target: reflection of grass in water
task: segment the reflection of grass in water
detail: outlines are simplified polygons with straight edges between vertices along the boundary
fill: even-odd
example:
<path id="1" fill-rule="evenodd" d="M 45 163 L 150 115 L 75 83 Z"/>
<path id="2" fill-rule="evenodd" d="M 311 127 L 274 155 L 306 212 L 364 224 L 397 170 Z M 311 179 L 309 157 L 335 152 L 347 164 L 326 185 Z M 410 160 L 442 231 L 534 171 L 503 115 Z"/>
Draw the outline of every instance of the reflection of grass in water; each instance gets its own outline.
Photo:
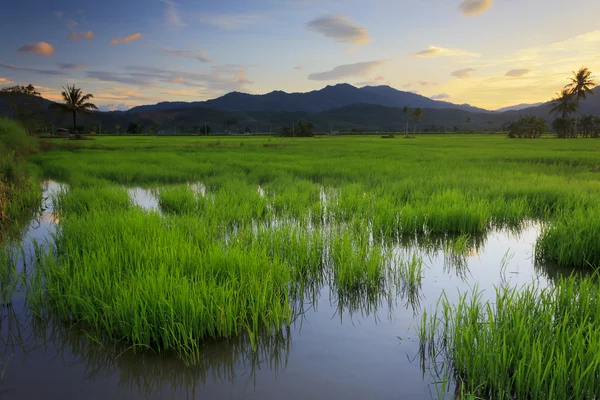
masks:
<path id="1" fill-rule="evenodd" d="M 15 248 L 9 244 L 3 245 L 0 242 L 0 306 L 10 306 L 14 295 L 23 281 L 24 277 L 22 273 L 17 272 L 17 267 L 16 263 L 17 257 L 17 252 Z"/>
<path id="2" fill-rule="evenodd" d="M 291 332 L 286 329 L 279 332 L 260 335 L 258 341 L 253 345 L 248 335 L 244 334 L 234 338 L 206 342 L 201 345 L 195 365 L 191 367 L 174 354 L 166 353 L 159 354 L 151 352 L 137 353 L 127 349 L 126 346 L 108 342 L 92 340 L 75 326 L 69 326 L 46 315 L 44 318 L 34 318 L 30 321 L 35 341 L 50 345 L 58 352 L 57 356 L 71 364 L 73 358 L 86 367 L 86 377 L 89 379 L 118 373 L 120 389 L 131 391 L 136 390 L 141 396 L 151 396 L 157 393 L 183 390 L 192 395 L 196 389 L 211 382 L 237 384 L 242 380 L 248 384 L 255 385 L 256 374 L 259 370 L 266 368 L 276 373 L 286 370 L 291 344 Z"/>
<path id="3" fill-rule="evenodd" d="M 475 395 L 481 398 L 556 398 L 567 399 L 598 398 L 600 394 L 598 379 L 600 368 L 600 303 L 598 276 L 590 277 L 571 277 L 558 281 L 554 287 L 541 289 L 534 284 L 521 288 L 500 287 L 496 289 L 495 298 L 490 301 L 483 301 L 481 293 L 475 287 L 470 296 L 463 294 L 457 304 L 451 304 L 445 296 L 441 298 L 436 312 L 428 317 L 424 316 L 419 332 L 422 348 L 422 364 L 436 377 L 451 377 L 456 390 Z"/>

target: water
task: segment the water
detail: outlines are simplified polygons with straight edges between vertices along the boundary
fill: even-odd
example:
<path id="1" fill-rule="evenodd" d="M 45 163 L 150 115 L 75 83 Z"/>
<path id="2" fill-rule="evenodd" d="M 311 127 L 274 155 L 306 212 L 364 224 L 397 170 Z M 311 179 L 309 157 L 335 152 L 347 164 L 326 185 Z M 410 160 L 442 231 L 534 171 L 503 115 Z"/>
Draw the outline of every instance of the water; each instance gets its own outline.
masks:
<path id="1" fill-rule="evenodd" d="M 257 352 L 252 352 L 247 338 L 219 341 L 205 345 L 201 365 L 190 369 L 172 356 L 147 353 L 135 354 L 118 346 L 108 346 L 90 341 L 77 328 L 31 316 L 22 297 L 16 296 L 12 307 L 1 307 L 0 334 L 0 374 L 4 371 L 0 386 L 0 400 L 45 398 L 50 400 L 91 399 L 307 399 L 427 399 L 436 396 L 436 390 L 420 369 L 416 329 L 423 309 L 433 308 L 443 291 L 451 299 L 456 299 L 459 292 L 470 291 L 475 284 L 484 292 L 484 298 L 493 298 L 493 287 L 503 283 L 519 286 L 535 281 L 544 287 L 561 271 L 554 268 L 537 266 L 533 256 L 535 243 L 540 231 L 539 224 L 529 223 L 517 234 L 504 230 L 494 231 L 482 240 L 478 248 L 462 258 L 450 258 L 441 251 L 410 248 L 409 253 L 416 252 L 422 256 L 425 268 L 422 284 L 417 291 L 418 303 L 401 296 L 353 303 L 351 309 L 341 302 L 328 287 L 321 288 L 313 301 L 303 304 L 305 312 L 286 330 L 275 336 L 262 339 Z M 34 241 L 41 242 L 55 231 L 57 222 L 49 195 L 65 188 L 53 182 L 44 183 L 44 212 L 40 218 L 31 223 L 24 238 L 26 254 L 30 254 Z M 152 191 L 132 189 L 130 194 L 135 203 L 149 210 L 158 210 L 158 203 Z M 25 268 L 33 261 L 26 257 Z M 407 252 L 402 246 L 396 252 Z"/>

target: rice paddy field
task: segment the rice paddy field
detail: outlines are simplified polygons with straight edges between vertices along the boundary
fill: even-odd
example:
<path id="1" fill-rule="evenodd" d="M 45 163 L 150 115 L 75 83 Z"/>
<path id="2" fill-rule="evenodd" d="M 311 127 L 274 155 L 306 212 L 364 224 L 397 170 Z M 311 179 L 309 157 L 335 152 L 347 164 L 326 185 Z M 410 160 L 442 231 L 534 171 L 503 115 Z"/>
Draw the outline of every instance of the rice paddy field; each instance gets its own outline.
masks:
<path id="1" fill-rule="evenodd" d="M 19 232 L 0 244 L 0 311 L 0 398 L 93 399 L 153 399 L 176 398 L 236 399 L 548 399 L 600 399 L 600 283 L 595 272 L 600 263 L 600 142 L 589 140 L 510 140 L 500 136 L 455 135 L 383 140 L 371 137 L 322 137 L 299 139 L 244 137 L 101 137 L 84 141 L 54 141 L 42 145 L 46 150 L 29 158 L 30 167 L 43 177 L 41 206 L 32 208 L 30 221 L 21 223 Z"/>

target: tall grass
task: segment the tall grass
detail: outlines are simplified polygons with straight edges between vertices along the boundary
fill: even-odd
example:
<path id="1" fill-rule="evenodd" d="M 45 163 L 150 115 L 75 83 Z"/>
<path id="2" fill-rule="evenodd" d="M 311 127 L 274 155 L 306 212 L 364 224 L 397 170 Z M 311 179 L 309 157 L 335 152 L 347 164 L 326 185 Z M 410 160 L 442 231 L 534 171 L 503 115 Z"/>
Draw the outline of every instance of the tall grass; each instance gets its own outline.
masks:
<path id="1" fill-rule="evenodd" d="M 494 300 L 484 301 L 481 293 L 475 289 L 469 294 L 462 294 L 457 304 L 452 304 L 445 296 L 440 299 L 438 310 L 432 315 L 424 317 L 420 330 L 422 348 L 430 350 L 422 353 L 424 364 L 435 371 L 449 370 L 439 367 L 443 364 L 449 368 L 457 390 L 487 399 L 547 399 L 551 398 L 572 399 L 591 399 L 600 397 L 600 304 L 598 275 L 581 279 L 573 277 L 560 280 L 554 287 L 542 289 L 533 284 L 523 288 L 497 287 Z"/>
<path id="2" fill-rule="evenodd" d="M 600 231 L 600 208 L 595 207 L 587 209 L 578 209 L 567 213 L 563 213 L 543 230 L 536 247 L 536 256 L 541 259 L 549 260 L 563 266 L 589 268 L 599 269 L 600 265 Z"/>
<path id="3" fill-rule="evenodd" d="M 31 167 L 26 165 L 25 157 L 40 150 L 36 140 L 28 136 L 25 131 L 17 122 L 4 118 L 0 118 L 0 242 L 10 229 L 18 225 L 21 215 L 28 212 L 39 203 L 39 193 L 37 178 L 38 171 Z"/>

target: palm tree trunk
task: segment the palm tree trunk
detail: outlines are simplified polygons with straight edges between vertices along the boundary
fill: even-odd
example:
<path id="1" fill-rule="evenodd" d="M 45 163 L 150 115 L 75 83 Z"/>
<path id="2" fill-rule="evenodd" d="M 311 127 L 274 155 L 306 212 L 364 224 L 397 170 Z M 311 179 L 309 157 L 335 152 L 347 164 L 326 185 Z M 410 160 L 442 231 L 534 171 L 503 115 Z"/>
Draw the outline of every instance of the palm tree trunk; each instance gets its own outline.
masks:
<path id="1" fill-rule="evenodd" d="M 76 117 L 76 113 L 74 111 L 73 113 L 73 119 L 74 129 L 75 139 L 79 140 L 81 137 L 77 129 Z"/>

